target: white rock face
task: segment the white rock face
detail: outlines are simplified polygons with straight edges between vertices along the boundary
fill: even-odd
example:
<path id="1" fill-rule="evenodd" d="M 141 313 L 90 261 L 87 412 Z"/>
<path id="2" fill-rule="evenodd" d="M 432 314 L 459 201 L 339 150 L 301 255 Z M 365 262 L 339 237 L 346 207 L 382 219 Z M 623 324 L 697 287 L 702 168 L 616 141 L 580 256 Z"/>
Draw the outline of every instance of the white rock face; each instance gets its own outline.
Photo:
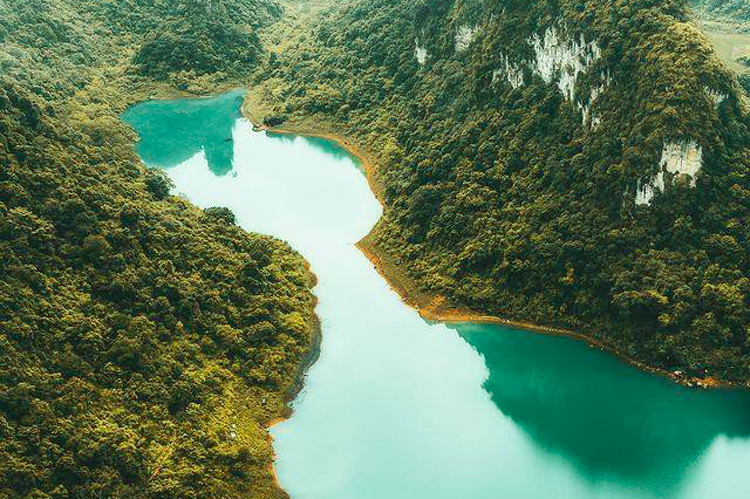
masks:
<path id="1" fill-rule="evenodd" d="M 583 35 L 577 40 L 564 38 L 556 27 L 547 29 L 542 37 L 537 34 L 526 40 L 534 52 L 534 61 L 511 62 L 506 54 L 502 58 L 502 67 L 493 71 L 493 85 L 503 79 L 515 89 L 525 85 L 524 68 L 528 67 L 547 83 L 556 82 L 559 89 L 565 98 L 570 101 L 576 100 L 575 91 L 578 78 L 589 70 L 595 62 L 601 58 L 601 50 L 595 41 L 586 43 Z M 598 83 L 590 89 L 589 95 L 578 99 L 576 103 L 582 114 L 583 123 L 595 127 L 600 123 L 600 119 L 592 113 L 591 108 L 595 101 L 613 81 L 609 72 L 602 72 Z"/>
<path id="2" fill-rule="evenodd" d="M 595 42 L 586 43 L 582 34 L 579 41 L 566 40 L 560 36 L 557 29 L 553 27 L 547 29 L 543 38 L 535 34 L 529 41 L 535 53 L 534 70 L 547 83 L 552 83 L 557 75 L 559 77 L 558 84 L 559 89 L 568 100 L 574 100 L 575 86 L 579 76 L 589 69 L 594 62 L 601 58 L 601 50 Z"/>
<path id="3" fill-rule="evenodd" d="M 636 205 L 650 205 L 657 192 L 663 192 L 665 188 L 663 171 L 659 171 L 651 181 L 642 185 L 640 179 L 637 184 L 636 195 L 635 201 Z"/>
<path id="4" fill-rule="evenodd" d="M 718 92 L 714 90 L 707 86 L 704 89 L 709 98 L 715 105 L 717 107 L 725 100 L 727 99 L 727 95 Z"/>
<path id="5" fill-rule="evenodd" d="M 697 176 L 703 165 L 702 148 L 694 141 L 673 141 L 664 144 L 658 173 L 648 183 L 643 184 L 639 181 L 637 185 L 635 201 L 636 205 L 650 205 L 657 192 L 664 193 L 667 182 L 673 182 L 678 175 L 687 175 L 690 179 L 690 186 L 694 188 L 696 184 Z"/>
<path id="6" fill-rule="evenodd" d="M 702 148 L 694 141 L 682 141 L 680 142 L 671 142 L 665 144 L 660 165 L 668 172 L 674 175 L 682 174 L 687 175 L 691 178 L 691 187 L 695 187 L 697 174 L 702 169 Z"/>
<path id="7" fill-rule="evenodd" d="M 588 98 L 577 103 L 582 115 L 583 124 L 585 125 L 590 124 L 592 128 L 596 128 L 600 124 L 601 120 L 591 109 L 591 108 L 597 99 L 612 82 L 611 76 L 608 72 L 600 75 L 599 79 L 599 83 L 591 88 Z"/>
<path id="8" fill-rule="evenodd" d="M 640 179 L 637 183 L 636 192 L 635 203 L 637 206 L 646 205 L 650 205 L 652 200 L 655 196 L 655 188 L 649 184 L 641 185 Z"/>
<path id="9" fill-rule="evenodd" d="M 494 70 L 493 73 L 492 83 L 494 84 L 503 79 L 515 89 L 519 88 L 525 84 L 524 72 L 522 67 L 509 61 L 507 54 L 503 58 L 503 68 Z"/>
<path id="10" fill-rule="evenodd" d="M 415 38 L 415 49 L 414 53 L 417 60 L 420 65 L 424 65 L 429 57 L 429 54 L 426 48 L 419 46 L 419 40 Z"/>
<path id="11" fill-rule="evenodd" d="M 469 47 L 476 37 L 476 35 L 480 32 L 481 28 L 477 26 L 462 25 L 457 30 L 455 37 L 455 48 L 456 52 L 462 52 L 469 48 Z"/>

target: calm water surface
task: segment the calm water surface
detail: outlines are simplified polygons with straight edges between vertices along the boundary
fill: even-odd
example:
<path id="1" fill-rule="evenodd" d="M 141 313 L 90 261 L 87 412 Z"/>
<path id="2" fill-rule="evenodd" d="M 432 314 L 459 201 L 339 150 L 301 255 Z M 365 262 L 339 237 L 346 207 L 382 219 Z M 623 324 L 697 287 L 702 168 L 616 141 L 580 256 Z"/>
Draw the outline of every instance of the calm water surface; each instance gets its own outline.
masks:
<path id="1" fill-rule="evenodd" d="M 294 417 L 273 428 L 280 482 L 294 499 L 369 499 L 610 498 L 747 499 L 750 495 L 750 393 L 693 391 L 638 371 L 579 342 L 496 326 L 476 325 L 449 326 L 428 323 L 403 304 L 354 245 L 374 224 L 382 212 L 355 159 L 330 142 L 314 139 L 253 133 L 250 124 L 238 115 L 243 93 L 234 92 L 212 99 L 151 102 L 134 107 L 123 116 L 142 136 L 137 148 L 147 165 L 165 168 L 179 192 L 201 207 L 228 206 L 245 229 L 274 235 L 288 241 L 309 260 L 320 281 L 316 289 L 324 337 L 320 359 L 309 372 L 305 390 L 294 403 Z"/>

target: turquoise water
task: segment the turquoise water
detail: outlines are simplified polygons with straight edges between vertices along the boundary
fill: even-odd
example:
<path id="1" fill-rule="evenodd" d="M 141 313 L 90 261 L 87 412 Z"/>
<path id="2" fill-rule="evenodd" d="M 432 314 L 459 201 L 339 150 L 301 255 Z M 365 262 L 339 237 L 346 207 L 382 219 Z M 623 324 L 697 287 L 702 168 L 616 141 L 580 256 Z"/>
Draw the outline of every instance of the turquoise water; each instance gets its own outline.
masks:
<path id="1" fill-rule="evenodd" d="M 234 92 L 212 99 L 148 102 L 132 108 L 123 116 L 141 135 L 138 151 L 149 166 L 165 168 L 180 193 L 200 206 L 228 206 L 244 228 L 285 238 L 309 260 L 320 281 L 315 290 L 324 334 L 321 357 L 308 374 L 305 388 L 294 403 L 294 417 L 272 429 L 280 483 L 294 499 L 368 499 L 610 498 L 748 499 L 750 490 L 750 392 L 688 390 L 659 377 L 643 373 L 577 341 L 495 326 L 429 324 L 401 302 L 354 244 L 370 230 L 382 212 L 355 159 L 325 140 L 255 133 L 238 112 L 243 94 Z"/>

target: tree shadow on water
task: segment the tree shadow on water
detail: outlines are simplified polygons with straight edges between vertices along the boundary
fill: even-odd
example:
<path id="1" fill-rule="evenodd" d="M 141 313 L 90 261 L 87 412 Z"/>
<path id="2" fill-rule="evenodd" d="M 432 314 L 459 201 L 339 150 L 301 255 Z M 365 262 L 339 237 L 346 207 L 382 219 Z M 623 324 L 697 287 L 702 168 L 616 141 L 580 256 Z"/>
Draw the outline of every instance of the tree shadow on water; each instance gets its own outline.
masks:
<path id="1" fill-rule="evenodd" d="M 268 132 L 267 137 L 284 142 L 290 143 L 295 141 L 299 138 L 316 150 L 321 151 L 327 155 L 338 159 L 353 158 L 348 151 L 332 140 L 318 137 L 312 137 L 301 135 L 297 135 Z"/>
<path id="2" fill-rule="evenodd" d="M 347 151 L 334 141 L 327 139 L 315 137 L 304 137 L 304 140 L 314 148 L 320 150 L 337 159 L 343 159 L 351 156 Z"/>
<path id="3" fill-rule="evenodd" d="M 133 127 L 140 136 L 140 140 L 137 145 L 137 151 L 147 165 L 167 169 L 181 164 L 204 150 L 210 170 L 217 175 L 224 175 L 232 170 L 234 157 L 234 144 L 231 133 L 237 120 L 241 115 L 240 110 L 244 95 L 244 91 L 236 90 L 213 98 L 148 101 L 132 107 L 122 115 L 122 119 Z"/>
<path id="4" fill-rule="evenodd" d="M 483 356 L 490 374 L 484 386 L 499 410 L 522 428 L 538 446 L 573 463 L 580 473 L 591 481 L 610 480 L 659 492 L 677 489 L 692 467 L 698 465 L 705 450 L 720 435 L 746 439 L 750 447 L 750 391 L 712 391 L 682 387 L 665 378 L 638 371 L 609 355 L 590 348 L 584 342 L 494 326 L 465 324 L 454 326 L 458 333 Z"/>
<path id="5" fill-rule="evenodd" d="M 289 144 L 294 143 L 297 139 L 298 136 L 296 135 L 285 133 L 278 133 L 270 131 L 266 131 L 266 135 L 268 138 Z"/>

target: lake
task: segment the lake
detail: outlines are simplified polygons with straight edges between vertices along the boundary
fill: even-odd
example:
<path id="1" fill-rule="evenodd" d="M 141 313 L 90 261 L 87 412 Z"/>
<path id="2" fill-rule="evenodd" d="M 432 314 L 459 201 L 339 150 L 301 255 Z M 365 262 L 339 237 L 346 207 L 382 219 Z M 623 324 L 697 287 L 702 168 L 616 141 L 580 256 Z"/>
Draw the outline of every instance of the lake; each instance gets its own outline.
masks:
<path id="1" fill-rule="evenodd" d="M 370 189 L 358 161 L 331 141 L 255 132 L 239 111 L 244 93 L 236 91 L 209 99 L 143 102 L 122 116 L 142 137 L 136 148 L 147 166 L 163 168 L 175 184 L 175 192 L 201 207 L 225 206 L 233 210 L 241 227 L 285 239 L 308 259 L 320 281 L 315 290 L 323 335 L 321 357 L 309 371 L 303 391 L 294 402 L 292 418 L 272 428 L 279 481 L 293 499 L 372 499 L 607 498 L 748 499 L 750 490 L 750 392 L 688 389 L 661 377 L 641 372 L 579 341 L 493 325 L 449 325 L 428 323 L 402 302 L 354 244 L 370 231 L 382 212 Z"/>

